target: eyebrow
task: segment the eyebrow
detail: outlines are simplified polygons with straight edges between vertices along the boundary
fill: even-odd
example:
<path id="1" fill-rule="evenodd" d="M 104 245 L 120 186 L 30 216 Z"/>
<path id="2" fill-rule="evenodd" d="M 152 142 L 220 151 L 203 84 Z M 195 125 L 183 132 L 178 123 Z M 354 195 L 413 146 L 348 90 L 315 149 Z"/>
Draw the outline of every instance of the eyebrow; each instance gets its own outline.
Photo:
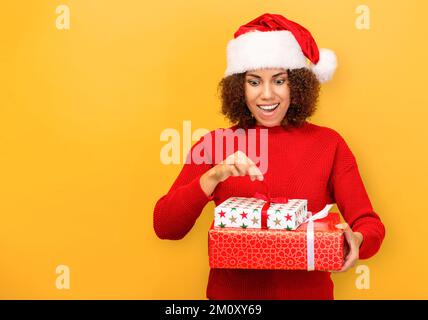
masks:
<path id="1" fill-rule="evenodd" d="M 272 78 L 276 77 L 283 74 L 287 74 L 287 72 L 282 72 L 278 73 L 272 76 Z M 252 76 L 257 78 L 261 78 L 261 77 L 255 74 L 250 74 L 252 73 L 246 75 L 248 76 Z"/>

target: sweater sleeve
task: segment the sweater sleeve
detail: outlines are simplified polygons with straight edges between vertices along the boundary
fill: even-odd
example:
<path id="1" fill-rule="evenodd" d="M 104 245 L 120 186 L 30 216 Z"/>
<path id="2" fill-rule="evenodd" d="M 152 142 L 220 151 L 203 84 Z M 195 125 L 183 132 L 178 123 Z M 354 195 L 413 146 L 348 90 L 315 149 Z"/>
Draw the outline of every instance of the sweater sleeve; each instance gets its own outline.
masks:
<path id="1" fill-rule="evenodd" d="M 354 232 L 360 232 L 363 236 L 363 241 L 360 246 L 359 255 L 360 259 L 368 259 L 377 253 L 385 236 L 385 228 L 378 215 L 373 209 L 359 172 L 358 166 L 355 157 L 341 135 L 337 144 L 333 168 L 331 178 L 331 184 L 333 196 L 338 207 L 345 220 Z"/>
<path id="2" fill-rule="evenodd" d="M 212 198 L 212 196 L 207 196 L 202 189 L 200 183 L 200 179 L 201 175 L 211 168 L 210 156 L 207 153 L 203 154 L 204 161 L 193 161 L 191 156 L 197 146 L 201 147 L 202 137 L 191 149 L 181 171 L 168 192 L 158 200 L 154 208 L 153 223 L 154 229 L 157 236 L 162 239 L 178 240 L 183 238 L 191 229 L 205 206 Z"/>

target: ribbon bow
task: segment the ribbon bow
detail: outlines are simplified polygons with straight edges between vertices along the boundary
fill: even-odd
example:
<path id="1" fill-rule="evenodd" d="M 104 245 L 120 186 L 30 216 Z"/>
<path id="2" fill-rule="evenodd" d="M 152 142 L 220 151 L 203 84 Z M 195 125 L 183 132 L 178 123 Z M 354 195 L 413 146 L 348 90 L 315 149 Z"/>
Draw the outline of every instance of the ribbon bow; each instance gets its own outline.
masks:
<path id="1" fill-rule="evenodd" d="M 269 208 L 271 203 L 286 203 L 288 202 L 288 198 L 284 197 L 271 197 L 269 190 L 269 188 L 265 181 L 263 179 L 262 184 L 265 186 L 266 190 L 266 194 L 264 194 L 257 192 L 252 197 L 262 200 L 266 201 L 262 208 L 261 217 L 261 228 L 263 229 L 267 229 L 267 224 L 268 216 L 267 212 Z"/>
<path id="2" fill-rule="evenodd" d="M 328 215 L 329 211 L 333 205 L 334 204 L 327 204 L 322 210 L 311 216 L 306 219 L 304 223 L 308 223 L 307 228 L 307 264 L 308 268 L 307 269 L 308 271 L 312 271 L 315 269 L 314 248 L 314 221 L 325 218 Z M 308 214 L 312 214 L 309 211 Z"/>

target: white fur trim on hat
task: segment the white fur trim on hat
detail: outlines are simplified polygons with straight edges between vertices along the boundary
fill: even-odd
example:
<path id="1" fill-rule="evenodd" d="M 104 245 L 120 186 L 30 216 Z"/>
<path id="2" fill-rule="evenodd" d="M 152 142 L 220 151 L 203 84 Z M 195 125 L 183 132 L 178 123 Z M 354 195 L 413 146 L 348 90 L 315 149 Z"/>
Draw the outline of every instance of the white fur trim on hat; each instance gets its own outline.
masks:
<path id="1" fill-rule="evenodd" d="M 227 68 L 225 72 L 225 76 L 237 73 L 242 73 L 249 70 L 253 70 L 261 68 L 278 68 L 291 69 L 307 67 L 307 60 L 301 49 L 299 44 L 291 32 L 286 30 L 274 31 L 268 31 L 262 32 L 257 30 L 243 34 L 236 38 L 229 41 L 227 48 Z"/>
<path id="2" fill-rule="evenodd" d="M 335 54 L 332 50 L 323 48 L 319 50 L 319 62 L 315 65 L 311 65 L 311 69 L 314 73 L 319 81 L 322 83 L 329 81 L 332 77 L 337 67 L 337 59 Z"/>

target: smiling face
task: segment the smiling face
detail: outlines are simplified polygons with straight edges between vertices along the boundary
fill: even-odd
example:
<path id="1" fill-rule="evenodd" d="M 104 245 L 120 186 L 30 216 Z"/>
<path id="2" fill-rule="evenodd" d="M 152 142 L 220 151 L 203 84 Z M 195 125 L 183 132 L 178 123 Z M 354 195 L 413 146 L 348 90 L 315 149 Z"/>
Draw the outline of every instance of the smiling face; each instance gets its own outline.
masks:
<path id="1" fill-rule="evenodd" d="M 245 96 L 246 104 L 256 120 L 256 124 L 268 127 L 271 127 L 280 125 L 287 112 L 290 102 L 290 89 L 288 85 L 288 77 L 286 69 L 278 68 L 271 68 L 267 69 L 259 69 L 245 72 Z"/>

